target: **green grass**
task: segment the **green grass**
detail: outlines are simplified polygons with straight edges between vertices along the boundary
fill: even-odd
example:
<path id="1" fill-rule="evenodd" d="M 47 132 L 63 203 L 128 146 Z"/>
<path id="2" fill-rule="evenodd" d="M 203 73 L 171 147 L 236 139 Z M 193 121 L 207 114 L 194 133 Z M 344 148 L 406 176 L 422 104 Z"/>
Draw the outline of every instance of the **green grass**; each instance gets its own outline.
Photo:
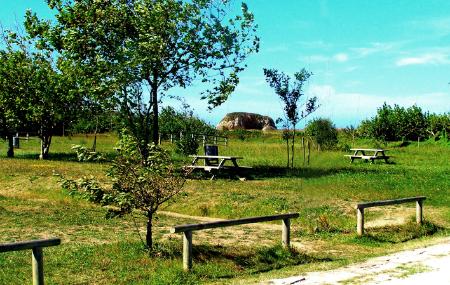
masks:
<path id="1" fill-rule="evenodd" d="M 159 215 L 155 225 L 156 255 L 151 257 L 145 252 L 136 228 L 145 235 L 145 219 L 137 213 L 123 219 L 105 219 L 106 209 L 78 198 L 70 197 L 60 187 L 54 173 L 59 173 L 71 179 L 91 175 L 103 182 L 108 182 L 104 171 L 108 169 L 108 163 L 79 163 L 70 148 L 72 144 L 92 145 L 92 136 L 79 136 L 68 138 L 55 137 L 51 147 L 51 160 L 38 161 L 39 141 L 34 138 L 28 141 L 21 140 L 21 149 L 16 150 L 16 159 L 5 158 L 6 143 L 0 144 L 0 242 L 15 241 L 56 236 L 62 237 L 62 245 L 45 249 L 45 276 L 48 284 L 179 284 L 252 282 L 314 270 L 328 269 L 380 255 L 435 242 L 441 237 L 448 236 L 450 225 L 450 163 L 450 147 L 444 144 L 424 143 L 400 147 L 398 143 L 383 146 L 392 157 L 391 165 L 380 161 L 373 164 L 356 161 L 351 165 L 339 150 L 317 152 L 313 146 L 310 166 L 304 166 L 300 142 L 296 151 L 296 170 L 286 171 L 285 146 L 275 133 L 268 135 L 259 135 L 245 141 L 231 140 L 228 147 L 220 146 L 219 154 L 244 156 L 241 164 L 254 167 L 246 181 L 225 175 L 216 180 L 192 179 L 186 184 L 185 193 L 164 206 L 161 210 L 194 216 L 234 218 L 290 212 L 299 212 L 301 217 L 292 221 L 292 240 L 294 245 L 301 245 L 301 249 L 290 252 L 279 247 L 281 233 L 277 223 L 263 227 L 244 226 L 194 232 L 194 269 L 190 274 L 182 272 L 181 247 L 181 236 L 169 233 L 170 226 L 198 221 L 193 219 L 163 215 Z M 411 222 L 415 213 L 413 203 L 395 207 L 370 208 L 366 212 L 366 223 L 389 217 L 402 217 L 406 221 L 366 228 L 367 235 L 360 238 L 355 235 L 356 220 L 354 206 L 358 202 L 406 197 L 425 194 L 424 213 L 426 223 L 420 227 Z M 30 251 L 0 253 L 0 284 L 18 284 L 29 283 L 31 278 Z M 112 135 L 101 135 L 97 142 L 98 150 L 112 156 L 116 138 Z M 359 141 L 353 146 L 372 147 L 371 141 Z M 180 164 L 189 160 L 176 155 Z"/>

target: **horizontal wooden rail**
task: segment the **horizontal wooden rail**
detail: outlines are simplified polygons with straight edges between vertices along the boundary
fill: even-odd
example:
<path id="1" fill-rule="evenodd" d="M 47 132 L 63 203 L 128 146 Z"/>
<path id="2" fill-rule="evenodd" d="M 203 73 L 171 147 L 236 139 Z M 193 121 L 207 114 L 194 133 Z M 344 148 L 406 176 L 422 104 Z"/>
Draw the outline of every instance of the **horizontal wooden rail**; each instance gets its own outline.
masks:
<path id="1" fill-rule="evenodd" d="M 372 202 L 358 203 L 355 207 L 357 211 L 357 234 L 361 237 L 364 233 L 364 209 L 367 208 L 380 206 L 393 205 L 411 202 L 416 202 L 416 220 L 417 224 L 422 224 L 423 220 L 423 201 L 427 198 L 424 196 L 419 196 L 415 197 L 411 197 L 391 200 L 375 201 Z"/>
<path id="2" fill-rule="evenodd" d="M 52 239 L 47 239 L 35 240 L 19 242 L 10 243 L 6 243 L 0 244 L 0 252 L 16 251 L 23 250 L 32 249 L 38 247 L 43 247 L 56 246 L 61 244 L 61 239 L 59 238 L 50 238 Z"/>
<path id="3" fill-rule="evenodd" d="M 424 200 L 427 198 L 424 196 L 418 196 L 416 197 L 412 197 L 397 199 L 390 200 L 374 201 L 370 202 L 358 203 L 355 208 L 358 209 L 362 209 L 366 208 L 379 206 L 392 205 L 404 203 L 413 202 L 420 200 Z"/>
<path id="4" fill-rule="evenodd" d="M 299 213 L 290 213 L 286 214 L 283 214 L 267 216 L 253 217 L 231 220 L 227 220 L 197 224 L 191 224 L 176 226 L 171 229 L 171 233 L 183 233 L 183 267 L 185 271 L 189 271 L 192 267 L 192 232 L 194 231 L 201 230 L 224 227 L 240 225 L 254 223 L 271 221 L 278 220 L 282 220 L 282 242 L 283 246 L 288 247 L 290 246 L 290 219 L 299 217 Z"/>
<path id="5" fill-rule="evenodd" d="M 45 239 L 19 242 L 11 243 L 6 243 L 0 244 L 0 252 L 18 251 L 23 250 L 32 249 L 32 271 L 33 285 L 44 285 L 43 255 L 42 247 L 56 246 L 60 244 L 61 242 L 60 238 L 53 238 L 49 239 Z"/>
<path id="6" fill-rule="evenodd" d="M 287 214 L 283 214 L 267 216 L 252 217 L 232 220 L 228 220 L 212 222 L 196 224 L 188 224 L 184 225 L 176 226 L 171 229 L 171 233 L 178 233 L 182 232 L 209 229 L 221 227 L 225 227 L 253 223 L 264 222 L 284 219 L 288 219 L 300 217 L 298 213 L 289 213 Z"/>

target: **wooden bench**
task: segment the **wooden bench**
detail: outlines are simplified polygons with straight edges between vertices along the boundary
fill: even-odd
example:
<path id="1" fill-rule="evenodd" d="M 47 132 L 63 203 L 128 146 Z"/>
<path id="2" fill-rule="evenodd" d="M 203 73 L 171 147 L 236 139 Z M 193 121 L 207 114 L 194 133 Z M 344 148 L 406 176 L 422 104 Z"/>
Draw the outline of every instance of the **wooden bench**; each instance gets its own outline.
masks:
<path id="1" fill-rule="evenodd" d="M 299 213 L 290 213 L 286 214 L 282 214 L 269 216 L 252 217 L 232 220 L 228 220 L 196 224 L 189 224 L 176 226 L 171 229 L 171 233 L 183 233 L 183 269 L 188 272 L 192 267 L 192 232 L 194 231 L 240 225 L 278 220 L 282 220 L 282 242 L 283 246 L 288 247 L 290 246 L 290 219 L 299 217 Z"/>
<path id="2" fill-rule="evenodd" d="M 0 244 L 0 252 L 5 252 L 32 249 L 32 267 L 33 281 L 33 285 L 44 285 L 43 257 L 43 253 L 42 248 L 45 247 L 60 245 L 61 241 L 59 238 L 51 238 L 53 239 L 48 239 L 25 241 L 21 242 L 9 243 Z"/>
<path id="3" fill-rule="evenodd" d="M 355 207 L 357 211 L 357 232 L 360 237 L 364 234 L 364 209 L 367 208 L 373 207 L 390 205 L 394 205 L 411 202 L 416 202 L 416 222 L 421 225 L 423 221 L 423 201 L 427 198 L 424 196 L 419 196 L 417 197 L 411 197 L 399 199 L 391 200 L 375 201 L 371 202 L 359 203 Z"/>
<path id="4" fill-rule="evenodd" d="M 391 156 L 384 155 L 386 150 L 380 149 L 373 149 L 353 148 L 355 149 L 350 149 L 355 153 L 351 155 L 343 155 L 350 158 L 352 164 L 355 159 L 361 159 L 365 161 L 369 161 L 373 164 L 374 160 L 380 159 L 383 159 L 387 164 L 390 157 Z M 373 154 L 366 154 L 366 152 L 369 152 Z"/>

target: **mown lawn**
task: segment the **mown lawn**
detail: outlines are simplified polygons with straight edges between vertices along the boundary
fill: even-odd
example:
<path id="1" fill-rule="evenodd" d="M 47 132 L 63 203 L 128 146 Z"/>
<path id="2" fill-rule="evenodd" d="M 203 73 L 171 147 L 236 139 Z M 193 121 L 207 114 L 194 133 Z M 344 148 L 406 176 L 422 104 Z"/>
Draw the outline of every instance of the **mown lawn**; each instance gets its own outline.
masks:
<path id="1" fill-rule="evenodd" d="M 310 165 L 303 166 L 303 151 L 298 143 L 296 163 L 298 169 L 285 171 L 285 145 L 274 135 L 257 137 L 243 141 L 232 139 L 227 147 L 220 146 L 219 153 L 244 156 L 241 164 L 254 167 L 245 182 L 226 175 L 213 181 L 206 179 L 192 179 L 187 182 L 184 194 L 163 207 L 162 211 L 194 216 L 217 218 L 234 218 L 290 212 L 300 212 L 300 218 L 292 221 L 294 253 L 280 248 L 281 231 L 278 223 L 211 230 L 194 233 L 194 267 L 192 273 L 184 273 L 182 269 L 181 250 L 182 244 L 180 235 L 169 234 L 170 226 L 199 221 L 195 218 L 165 213 L 157 215 L 155 239 L 158 243 L 156 253 L 151 258 L 144 250 L 138 232 L 144 234 L 145 219 L 137 213 L 123 219 L 105 219 L 105 209 L 76 197 L 70 196 L 59 187 L 57 173 L 73 179 L 91 175 L 105 183 L 109 182 L 104 173 L 108 168 L 108 163 L 79 163 L 70 148 L 71 144 L 92 145 L 92 137 L 55 138 L 51 148 L 52 158 L 48 161 L 38 161 L 39 140 L 22 141 L 14 159 L 5 158 L 6 143 L 0 144 L 0 242 L 15 241 L 55 236 L 62 237 L 62 245 L 45 249 L 45 277 L 48 284 L 185 284 L 208 283 L 247 283 L 314 270 L 332 268 L 371 257 L 435 242 L 449 234 L 450 222 L 450 146 L 432 143 L 412 144 L 402 148 L 398 142 L 385 146 L 392 157 L 391 165 L 380 162 L 373 164 L 357 161 L 351 165 L 342 151 L 312 151 Z M 357 202 L 415 196 L 426 195 L 424 213 L 426 223 L 421 228 L 412 222 L 415 213 L 414 204 L 370 209 L 366 212 L 367 236 L 358 239 L 355 232 L 356 220 L 354 206 Z M 30 251 L 0 254 L 0 284 L 25 284 L 31 281 Z M 115 136 L 102 135 L 98 141 L 98 151 L 114 155 Z M 358 141 L 354 146 L 373 146 L 369 141 Z M 183 158 L 175 154 L 176 159 L 182 164 Z"/>

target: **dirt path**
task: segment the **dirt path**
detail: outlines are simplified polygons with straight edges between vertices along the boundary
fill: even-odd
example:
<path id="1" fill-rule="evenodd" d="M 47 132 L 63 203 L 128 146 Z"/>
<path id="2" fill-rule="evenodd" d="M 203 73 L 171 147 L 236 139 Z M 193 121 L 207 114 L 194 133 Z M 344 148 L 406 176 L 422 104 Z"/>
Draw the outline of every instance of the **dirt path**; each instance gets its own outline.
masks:
<path id="1" fill-rule="evenodd" d="M 296 284 L 300 285 L 307 284 L 388 284 L 392 285 L 409 284 L 426 284 L 431 282 L 433 285 L 444 284 L 450 284 L 450 238 L 446 238 L 439 244 L 413 250 L 405 251 L 386 256 L 375 258 L 359 264 L 356 264 L 330 271 L 314 272 L 307 273 L 301 276 L 295 276 L 287 278 L 270 280 L 264 284 L 284 285 L 287 284 Z"/>

